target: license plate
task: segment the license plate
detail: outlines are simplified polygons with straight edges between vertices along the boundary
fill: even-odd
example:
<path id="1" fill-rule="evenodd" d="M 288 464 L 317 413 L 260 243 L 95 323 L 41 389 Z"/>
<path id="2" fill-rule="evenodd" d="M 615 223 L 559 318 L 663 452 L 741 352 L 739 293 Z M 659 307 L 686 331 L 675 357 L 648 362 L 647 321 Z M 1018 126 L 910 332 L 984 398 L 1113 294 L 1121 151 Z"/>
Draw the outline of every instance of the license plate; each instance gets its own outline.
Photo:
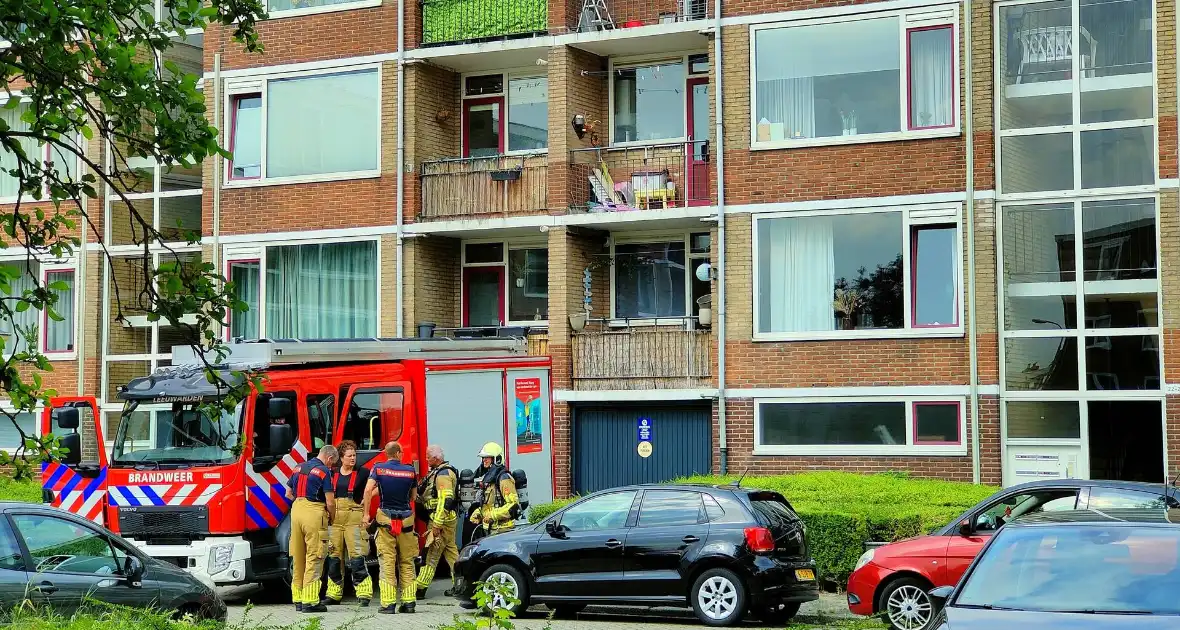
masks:
<path id="1" fill-rule="evenodd" d="M 815 581 L 815 575 L 813 569 L 795 569 L 795 576 L 797 580 L 806 581 Z"/>

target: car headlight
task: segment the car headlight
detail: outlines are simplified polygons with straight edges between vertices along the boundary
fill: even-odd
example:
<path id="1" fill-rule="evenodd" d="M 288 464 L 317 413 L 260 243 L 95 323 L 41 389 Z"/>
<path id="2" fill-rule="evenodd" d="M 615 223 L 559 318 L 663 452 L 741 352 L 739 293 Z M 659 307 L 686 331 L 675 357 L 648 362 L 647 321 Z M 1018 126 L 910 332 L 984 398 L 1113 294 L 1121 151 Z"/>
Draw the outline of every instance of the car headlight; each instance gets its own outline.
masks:
<path id="1" fill-rule="evenodd" d="M 232 560 L 233 548 L 233 544 L 223 544 L 214 546 L 210 548 L 208 561 L 209 567 L 208 571 L 210 575 L 218 574 L 228 568 Z"/>
<path id="2" fill-rule="evenodd" d="M 461 551 L 458 557 L 458 562 L 463 562 L 469 560 L 474 554 L 478 546 L 475 542 L 464 547 Z"/>
<path id="3" fill-rule="evenodd" d="M 874 549 L 869 549 L 862 554 L 859 558 L 855 566 L 854 571 L 858 570 L 866 565 L 874 559 L 875 551 Z"/>

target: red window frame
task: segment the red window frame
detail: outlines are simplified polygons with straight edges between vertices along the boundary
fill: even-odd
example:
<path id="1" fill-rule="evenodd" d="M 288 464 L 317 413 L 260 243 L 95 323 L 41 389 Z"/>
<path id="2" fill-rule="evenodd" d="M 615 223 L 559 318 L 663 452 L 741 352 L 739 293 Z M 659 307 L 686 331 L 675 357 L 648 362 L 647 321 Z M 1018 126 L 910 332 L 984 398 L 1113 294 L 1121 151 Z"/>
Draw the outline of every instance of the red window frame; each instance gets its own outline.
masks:
<path id="1" fill-rule="evenodd" d="M 906 109 L 907 131 L 953 128 L 957 123 L 959 86 L 955 79 L 956 63 L 958 55 L 955 45 L 956 30 L 954 24 L 940 24 L 906 29 L 905 45 L 906 65 Z M 947 30 L 950 34 L 952 55 L 948 70 L 952 93 L 951 100 L 951 117 L 948 125 L 914 126 L 912 100 L 913 95 L 912 74 L 911 37 L 916 31 Z"/>
<path id="2" fill-rule="evenodd" d="M 505 292 L 506 270 L 504 265 L 484 265 L 482 266 L 468 267 L 463 270 L 462 285 L 462 296 L 463 300 L 462 315 L 462 323 L 464 327 L 471 326 L 470 319 L 471 295 L 470 297 L 471 275 L 485 273 L 495 273 L 498 277 L 499 289 L 497 293 L 498 297 L 498 316 L 501 327 L 505 322 Z"/>
<path id="3" fill-rule="evenodd" d="M 921 230 L 940 229 L 958 230 L 954 223 L 929 223 L 910 226 L 910 262 L 909 287 L 911 328 L 954 328 L 959 326 L 959 302 L 961 290 L 959 273 L 954 273 L 954 281 L 955 287 L 952 308 L 954 318 L 951 323 L 939 324 L 919 324 L 915 323 L 917 313 L 918 277 L 918 240 L 917 235 Z M 957 246 L 954 258 L 958 261 L 959 255 Z"/>
<path id="4" fill-rule="evenodd" d="M 464 158 L 470 157 L 470 132 L 468 123 L 472 106 L 495 104 L 499 107 L 498 152 L 504 155 L 506 139 L 505 134 L 507 113 L 505 99 L 501 96 L 494 97 L 474 98 L 464 100 L 461 125 L 462 145 L 462 154 Z"/>
<path id="5" fill-rule="evenodd" d="M 260 256 L 251 258 L 230 259 L 226 261 L 225 270 L 225 277 L 227 281 L 232 281 L 232 269 L 234 265 L 240 264 L 255 263 L 259 265 L 259 281 L 262 277 L 261 260 Z M 226 313 L 224 333 L 223 337 L 227 341 L 232 340 L 232 309 Z M 261 309 L 261 302 L 262 296 L 259 295 L 259 306 Z M 261 329 L 259 332 L 261 337 Z"/>
<path id="6" fill-rule="evenodd" d="M 915 446 L 963 446 L 962 414 L 962 406 L 960 402 L 956 401 L 916 401 L 912 403 L 912 425 L 913 439 L 912 444 Z M 956 426 L 957 441 L 927 441 L 919 440 L 918 433 L 918 409 L 923 406 L 942 406 L 944 407 L 955 406 L 957 421 Z"/>
<path id="7" fill-rule="evenodd" d="M 228 151 L 233 154 L 236 137 L 238 107 L 238 103 L 242 100 L 252 98 L 257 98 L 262 99 L 262 93 L 253 93 L 237 94 L 230 97 L 230 108 L 231 116 L 230 125 L 229 144 Z M 233 175 L 234 165 L 234 159 L 227 160 L 228 166 L 227 179 L 235 181 L 242 181 L 257 180 L 262 178 L 261 164 L 258 176 L 244 177 L 236 177 Z"/>
<path id="8" fill-rule="evenodd" d="M 47 308 L 41 313 L 41 326 L 39 346 L 42 354 L 48 356 L 72 355 L 77 351 L 75 346 L 77 339 L 76 331 L 77 321 L 77 312 L 75 308 L 70 333 L 70 348 L 63 350 L 48 350 L 48 335 L 49 317 Z M 42 282 L 44 287 L 48 287 L 51 281 L 50 276 L 56 274 L 68 274 L 74 277 L 75 307 L 77 303 L 76 295 L 78 290 L 76 269 L 72 268 L 52 268 L 42 271 Z"/>

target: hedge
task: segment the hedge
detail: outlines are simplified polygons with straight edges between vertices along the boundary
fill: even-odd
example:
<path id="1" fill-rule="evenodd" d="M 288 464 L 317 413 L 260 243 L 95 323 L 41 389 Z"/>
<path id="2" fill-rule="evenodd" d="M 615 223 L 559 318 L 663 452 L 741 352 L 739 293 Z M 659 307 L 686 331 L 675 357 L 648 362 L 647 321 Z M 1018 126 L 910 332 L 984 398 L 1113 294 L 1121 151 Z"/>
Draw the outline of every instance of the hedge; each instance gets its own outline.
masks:
<path id="1" fill-rule="evenodd" d="M 838 472 L 815 472 L 792 475 L 757 477 L 745 477 L 741 486 L 777 491 L 787 498 L 805 522 L 811 552 L 817 563 L 821 580 L 843 587 L 867 541 L 890 542 L 927 533 L 945 525 L 966 510 L 998 490 L 994 487 L 934 480 L 911 479 L 903 473 L 889 473 L 866 475 Z M 530 521 L 537 522 L 571 501 L 563 500 L 548 504 L 533 506 L 529 512 Z M 691 483 L 727 484 L 737 477 L 700 476 L 682 480 Z"/>
<path id="2" fill-rule="evenodd" d="M 26 480 L 16 481 L 9 477 L 0 476 L 0 501 L 14 501 L 30 503 L 42 503 L 42 491 L 40 482 Z"/>
<path id="3" fill-rule="evenodd" d="M 491 37 L 543 32 L 548 29 L 548 4 L 546 0 L 427 0 L 423 4 L 423 44 L 430 44 L 478 39 Z"/>

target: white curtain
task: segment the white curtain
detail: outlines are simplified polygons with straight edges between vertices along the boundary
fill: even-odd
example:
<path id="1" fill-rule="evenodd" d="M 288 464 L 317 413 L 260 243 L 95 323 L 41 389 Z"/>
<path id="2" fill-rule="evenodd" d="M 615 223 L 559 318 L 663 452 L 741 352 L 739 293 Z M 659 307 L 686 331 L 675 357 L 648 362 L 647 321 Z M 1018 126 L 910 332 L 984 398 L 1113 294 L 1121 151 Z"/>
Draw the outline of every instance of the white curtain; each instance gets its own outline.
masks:
<path id="1" fill-rule="evenodd" d="M 17 197 L 20 187 L 19 178 L 9 175 L 9 170 L 16 168 L 18 161 L 16 154 L 5 148 L 0 148 L 0 180 L 0 197 Z M 0 109 L 0 117 L 7 125 L 10 131 L 25 131 L 29 130 L 29 125 L 20 119 L 28 107 L 26 103 L 14 109 Z M 30 139 L 17 140 L 24 150 L 27 158 L 36 159 L 40 152 L 37 142 Z"/>
<path id="2" fill-rule="evenodd" d="M 353 243 L 319 244 L 275 247 L 267 250 L 267 286 L 266 291 L 267 337 L 274 338 L 322 339 L 372 337 L 377 336 L 377 267 L 376 244 L 373 240 Z"/>
<path id="3" fill-rule="evenodd" d="M 16 312 L 20 297 L 27 291 L 35 289 L 36 284 L 25 263 L 2 263 L 15 267 L 19 272 L 21 276 L 10 281 L 11 293 L 7 295 L 0 295 L 5 301 L 7 307 L 11 314 L 6 312 L 0 316 L 0 328 L 5 336 L 5 353 L 9 354 L 22 351 L 28 347 L 28 334 L 31 328 L 36 328 L 41 311 L 31 307 L 21 312 Z"/>
<path id="4" fill-rule="evenodd" d="M 260 285 L 259 262 L 242 262 L 232 264 L 230 280 L 235 284 L 235 292 L 238 298 L 247 304 L 249 310 L 244 313 L 236 312 L 230 313 L 230 322 L 231 336 L 246 339 L 256 339 L 260 338 L 259 329 L 259 291 Z"/>
<path id="5" fill-rule="evenodd" d="M 835 274 L 834 240 L 832 221 L 826 217 L 808 217 L 764 220 L 759 222 L 760 272 L 763 276 L 760 300 L 760 332 L 833 331 L 835 323 L 833 305 Z"/>
<path id="6" fill-rule="evenodd" d="M 953 95 L 952 42 L 950 27 L 943 29 L 936 29 L 910 32 L 910 72 L 911 127 L 931 127 L 951 125 L 953 121 Z"/>
<path id="7" fill-rule="evenodd" d="M 56 291 L 57 300 L 54 306 L 55 312 L 63 317 L 63 321 L 56 321 L 51 318 L 46 317 L 46 339 L 45 348 L 47 352 L 65 352 L 74 350 L 75 294 L 75 275 L 73 271 L 64 271 L 48 273 L 48 283 L 55 283 L 60 282 L 67 285 L 68 289 Z"/>
<path id="8" fill-rule="evenodd" d="M 756 119 L 760 125 L 764 120 L 770 123 L 770 140 L 778 140 L 794 138 L 813 138 L 815 134 L 815 109 L 814 78 L 810 77 L 778 79 L 758 81 Z"/>
<path id="9" fill-rule="evenodd" d="M 377 71 L 364 71 L 302 78 L 270 81 L 268 85 L 267 118 L 267 177 L 278 177 L 377 170 L 379 110 L 378 106 L 379 93 Z"/>

